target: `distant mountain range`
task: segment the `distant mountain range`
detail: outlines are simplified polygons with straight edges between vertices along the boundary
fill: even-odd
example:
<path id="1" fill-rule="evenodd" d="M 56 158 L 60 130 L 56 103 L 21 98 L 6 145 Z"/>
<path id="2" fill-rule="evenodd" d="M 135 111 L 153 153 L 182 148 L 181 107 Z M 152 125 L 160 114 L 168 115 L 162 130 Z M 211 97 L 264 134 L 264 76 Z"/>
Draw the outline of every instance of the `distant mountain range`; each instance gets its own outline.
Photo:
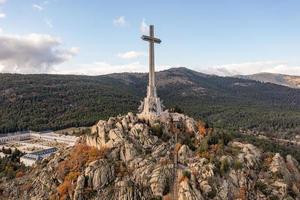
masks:
<path id="1" fill-rule="evenodd" d="M 294 76 L 281 74 L 269 73 L 257 73 L 259 74 L 247 75 L 239 75 L 235 77 L 252 80 L 263 82 L 265 82 L 272 83 L 289 87 L 296 88 L 300 89 L 300 76 Z"/>
<path id="2" fill-rule="evenodd" d="M 136 112 L 140 102 L 146 94 L 146 88 L 149 74 L 143 73 L 120 73 L 97 76 L 59 75 L 32 75 L 10 74 L 0 74 L 0 132 L 10 132 L 18 130 L 31 129 L 37 130 L 60 129 L 76 126 L 86 126 L 94 124 L 98 120 L 121 114 L 125 114 L 130 111 Z M 200 73 L 186 68 L 173 68 L 168 70 L 157 72 L 157 77 L 158 94 L 167 108 L 179 107 L 188 115 L 211 122 L 216 126 L 230 128 L 244 128 L 264 130 L 280 130 L 300 128 L 300 90 L 269 83 L 265 83 L 234 77 L 222 77 Z"/>

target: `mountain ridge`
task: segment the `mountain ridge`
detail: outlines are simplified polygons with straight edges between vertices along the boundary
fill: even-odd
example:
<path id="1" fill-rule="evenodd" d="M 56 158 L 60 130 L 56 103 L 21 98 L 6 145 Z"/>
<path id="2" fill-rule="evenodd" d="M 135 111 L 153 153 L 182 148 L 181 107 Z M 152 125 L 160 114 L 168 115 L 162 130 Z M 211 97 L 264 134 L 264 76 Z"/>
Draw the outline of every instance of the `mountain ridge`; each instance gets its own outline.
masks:
<path id="1" fill-rule="evenodd" d="M 119 73 L 98 76 L 62 75 L 31 75 L 9 74 L 0 74 L 0 132 L 9 132 L 27 129 L 41 130 L 48 129 L 62 129 L 67 127 L 92 125 L 99 119 L 106 119 L 110 116 L 126 113 L 130 111 L 136 112 L 140 101 L 145 97 L 148 78 L 147 73 Z M 300 121 L 298 113 L 300 109 L 300 90 L 278 85 L 230 77 L 222 77 L 204 74 L 185 68 L 175 68 L 156 73 L 157 79 L 158 94 L 167 108 L 178 106 L 191 116 L 210 121 L 221 126 L 248 127 L 262 127 L 273 126 L 285 128 L 294 128 L 300 126 Z"/>
<path id="2" fill-rule="evenodd" d="M 272 83 L 289 87 L 293 88 L 300 89 L 300 76 L 294 76 L 290 75 L 273 73 L 264 72 L 262 73 L 258 73 L 250 75 L 238 75 L 234 77 L 236 77 L 244 79 L 255 80 L 255 81 L 266 82 Z"/>

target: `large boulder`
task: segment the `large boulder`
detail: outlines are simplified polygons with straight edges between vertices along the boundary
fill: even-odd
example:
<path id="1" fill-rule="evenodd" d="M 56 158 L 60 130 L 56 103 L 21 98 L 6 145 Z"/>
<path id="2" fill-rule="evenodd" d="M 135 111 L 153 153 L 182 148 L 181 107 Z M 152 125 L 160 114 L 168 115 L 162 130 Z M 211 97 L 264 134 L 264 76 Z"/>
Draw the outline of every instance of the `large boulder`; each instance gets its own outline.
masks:
<path id="1" fill-rule="evenodd" d="M 193 184 L 193 182 L 186 178 L 179 182 L 178 187 L 178 195 L 177 193 L 178 200 L 202 200 L 204 199 L 201 194 L 199 190 L 197 190 L 195 184 Z"/>
<path id="2" fill-rule="evenodd" d="M 261 160 L 260 159 L 261 155 L 261 151 L 253 145 L 251 144 L 246 144 L 238 142 L 234 142 L 230 145 L 235 148 L 239 148 L 241 151 L 238 156 L 238 160 L 239 162 L 244 164 L 248 169 L 253 169 L 259 166 Z"/>
<path id="3" fill-rule="evenodd" d="M 85 177 L 84 175 L 80 175 L 77 180 L 76 189 L 75 187 L 74 195 L 73 199 L 76 200 L 82 200 L 84 199 L 83 192 L 85 185 Z"/>
<path id="4" fill-rule="evenodd" d="M 125 144 L 121 147 L 120 156 L 121 160 L 125 162 L 126 163 L 134 159 L 138 154 L 138 153 L 133 144 L 132 144 L 125 142 Z"/>
<path id="5" fill-rule="evenodd" d="M 110 199 L 120 200 L 141 200 L 142 198 L 137 186 L 131 181 L 129 180 L 121 180 L 123 181 L 118 181 L 115 185 L 115 190 L 113 194 L 110 195 L 112 196 L 116 196 L 113 198 Z"/>
<path id="6" fill-rule="evenodd" d="M 192 156 L 192 152 L 187 145 L 182 145 L 178 151 L 178 160 L 180 163 L 184 163 L 183 164 L 187 162 L 188 158 Z"/>
<path id="7" fill-rule="evenodd" d="M 149 148 L 151 147 L 157 142 L 158 138 L 155 136 L 150 134 L 149 129 L 150 128 L 146 125 L 141 123 L 136 123 L 131 129 L 129 133 L 133 140 L 137 141 L 138 142 L 145 148 Z"/>
<path id="8" fill-rule="evenodd" d="M 91 162 L 85 170 L 84 174 L 87 178 L 87 185 L 95 190 L 103 188 L 105 186 L 110 183 L 115 179 L 115 175 L 114 166 L 111 164 L 105 159 L 100 159 L 102 160 L 97 160 L 93 162 Z"/>
<path id="9" fill-rule="evenodd" d="M 150 181 L 150 185 L 152 192 L 154 196 L 160 196 L 162 197 L 165 190 L 166 189 L 170 187 L 170 183 L 172 179 L 172 165 L 168 164 L 169 165 L 158 166 L 153 170 Z"/>

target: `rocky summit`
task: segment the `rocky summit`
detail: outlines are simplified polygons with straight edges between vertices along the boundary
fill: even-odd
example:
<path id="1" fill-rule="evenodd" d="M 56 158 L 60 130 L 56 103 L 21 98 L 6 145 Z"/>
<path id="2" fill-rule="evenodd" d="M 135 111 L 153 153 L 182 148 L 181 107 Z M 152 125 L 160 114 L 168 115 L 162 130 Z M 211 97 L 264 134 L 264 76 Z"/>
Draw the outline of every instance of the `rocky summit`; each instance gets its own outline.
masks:
<path id="1" fill-rule="evenodd" d="M 82 137 L 79 143 L 74 146 L 61 151 L 42 161 L 32 168 L 30 172 L 19 178 L 5 181 L 0 184 L 1 199 L 65 199 L 82 200 L 86 199 L 117 200 L 152 200 L 161 199 L 196 200 L 213 199 L 217 200 L 238 199 L 242 200 L 251 199 L 265 200 L 270 199 L 300 199 L 300 175 L 299 163 L 290 155 L 283 157 L 279 154 L 265 152 L 250 144 L 238 142 L 231 138 L 229 134 L 221 130 L 210 128 L 202 123 L 180 113 L 170 113 L 163 118 L 150 123 L 142 120 L 131 112 L 124 116 L 112 117 L 105 121 L 101 120 L 91 128 L 91 133 Z"/>

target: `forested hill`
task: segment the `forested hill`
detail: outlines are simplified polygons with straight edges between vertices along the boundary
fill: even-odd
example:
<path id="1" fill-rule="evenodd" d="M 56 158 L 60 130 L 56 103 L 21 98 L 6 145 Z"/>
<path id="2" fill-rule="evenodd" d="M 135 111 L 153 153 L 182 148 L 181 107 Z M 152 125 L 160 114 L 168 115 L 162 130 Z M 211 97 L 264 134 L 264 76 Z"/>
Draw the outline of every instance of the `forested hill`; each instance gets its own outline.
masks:
<path id="1" fill-rule="evenodd" d="M 85 126 L 93 124 L 99 119 L 103 119 L 130 111 L 136 112 L 140 101 L 146 95 L 147 74 L 137 73 L 116 74 L 97 76 L 51 75 L 34 75 L 0 74 L 0 132 L 9 132 L 28 129 L 38 130 L 53 129 L 60 129 L 75 126 Z M 157 72 L 158 93 L 167 108 L 178 106 L 189 115 L 209 121 L 215 126 L 230 128 L 245 128 L 265 130 L 275 130 L 292 129 L 300 127 L 300 90 L 268 83 L 262 83 L 250 80 L 227 77 L 212 76 L 200 73 L 184 68 L 175 68 L 164 71 Z"/>
<path id="2" fill-rule="evenodd" d="M 257 73 L 259 74 L 247 75 L 240 75 L 235 77 L 241 78 L 259 81 L 263 82 L 267 82 L 276 84 L 300 89 L 300 76 L 294 76 L 281 74 L 267 73 Z"/>

